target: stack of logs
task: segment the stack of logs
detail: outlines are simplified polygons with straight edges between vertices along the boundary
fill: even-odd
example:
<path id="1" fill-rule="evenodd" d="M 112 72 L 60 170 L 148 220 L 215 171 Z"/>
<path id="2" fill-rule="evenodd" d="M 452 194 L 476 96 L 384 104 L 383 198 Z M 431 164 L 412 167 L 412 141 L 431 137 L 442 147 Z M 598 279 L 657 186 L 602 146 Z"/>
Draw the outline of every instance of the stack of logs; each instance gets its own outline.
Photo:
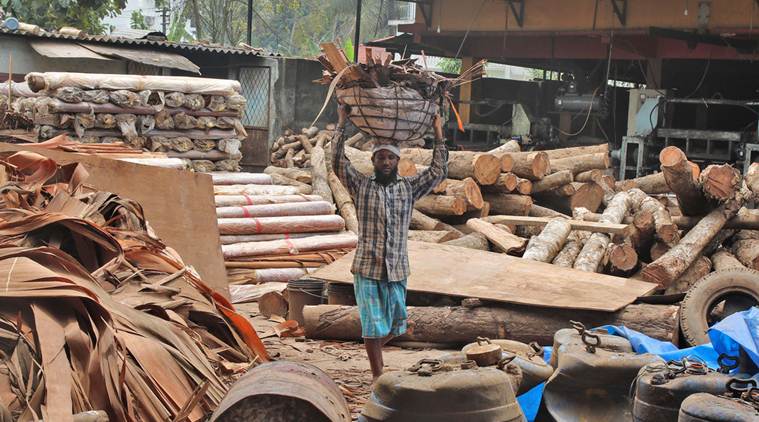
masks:
<path id="1" fill-rule="evenodd" d="M 319 143 L 328 148 L 334 135 L 335 124 L 328 124 L 322 131 L 317 127 L 304 128 L 297 134 L 288 129 L 274 143 L 271 149 L 270 163 L 275 166 L 289 168 L 311 168 L 311 147 Z M 374 145 L 374 139 L 359 132 L 346 140 L 346 145 L 362 151 L 371 151 Z M 399 143 L 401 148 L 412 148 L 423 147 L 425 142 L 421 139 Z"/>
<path id="2" fill-rule="evenodd" d="M 281 185 L 283 176 L 276 173 L 212 173 L 219 231 L 230 284 L 250 284 L 266 282 L 286 282 L 301 277 L 312 270 L 337 259 L 356 246 L 357 238 L 354 233 L 345 231 L 346 221 L 336 213 L 330 196 L 329 202 L 319 195 L 310 194 L 311 174 L 301 170 L 299 174 L 287 173 L 309 188 L 309 193 L 301 193 L 297 187 Z"/>
<path id="3" fill-rule="evenodd" d="M 32 117 L 38 140 L 46 140 L 64 132 L 84 143 L 105 143 L 124 142 L 130 146 L 155 152 L 164 152 L 168 157 L 184 159 L 194 171 L 239 171 L 241 142 L 247 135 L 240 119 L 246 107 L 246 100 L 239 92 L 239 82 L 192 78 L 127 75 L 58 74 L 54 80 L 46 74 L 31 74 L 27 76 L 31 88 L 36 91 L 36 96 L 20 100 L 16 110 Z M 102 87 L 111 86 L 114 77 L 122 89 L 108 89 Z M 208 88 L 214 85 L 220 86 L 224 89 Z M 51 86 L 48 79 L 59 83 Z M 153 86 L 158 88 L 148 89 L 144 86 Z"/>

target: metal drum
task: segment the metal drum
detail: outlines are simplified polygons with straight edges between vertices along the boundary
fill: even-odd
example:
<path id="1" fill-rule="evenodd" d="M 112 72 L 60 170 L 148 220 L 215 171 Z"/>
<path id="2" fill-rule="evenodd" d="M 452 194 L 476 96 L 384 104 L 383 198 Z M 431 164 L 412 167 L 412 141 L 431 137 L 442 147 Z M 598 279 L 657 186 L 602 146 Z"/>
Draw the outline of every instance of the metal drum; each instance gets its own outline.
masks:
<path id="1" fill-rule="evenodd" d="M 288 282 L 287 286 L 288 302 L 289 304 L 288 319 L 296 320 L 302 327 L 304 325 L 303 306 L 322 304 L 324 297 L 323 293 L 325 281 L 305 277 Z"/>
<path id="2" fill-rule="evenodd" d="M 759 421 L 759 391 L 755 380 L 734 380 L 729 381 L 727 386 L 728 394 L 721 396 L 717 396 L 706 393 L 693 394 L 683 401 L 678 416 L 677 422 L 754 422 Z"/>
<path id="3" fill-rule="evenodd" d="M 527 344 L 517 341 L 501 339 L 492 339 L 492 344 L 498 345 L 502 350 L 502 358 L 511 359 L 511 363 L 520 368 L 522 373 L 522 380 L 517 391 L 517 395 L 523 394 L 541 383 L 546 381 L 552 374 L 554 370 L 543 358 L 543 349 L 536 343 Z M 468 345 L 463 348 L 465 349 L 471 345 Z"/>
<path id="4" fill-rule="evenodd" d="M 365 406 L 359 421 L 370 422 L 386 421 L 405 422 L 524 422 L 525 418 L 516 400 L 510 376 L 506 371 L 493 367 L 479 368 L 471 360 L 456 365 L 437 360 L 424 359 L 405 371 L 388 372 L 376 380 L 370 400 Z M 512 372 L 520 372 L 516 366 L 511 366 L 505 370 Z"/>
<path id="5" fill-rule="evenodd" d="M 727 383 L 731 379 L 730 375 L 708 369 L 703 362 L 691 359 L 685 358 L 679 361 L 673 361 L 645 366 L 640 372 L 637 381 L 633 405 L 633 421 L 638 422 L 673 422 L 677 421 L 679 410 L 683 401 L 688 397 L 697 393 L 721 394 L 725 392 Z"/>
<path id="6" fill-rule="evenodd" d="M 637 355 L 630 352 L 620 352 L 619 349 L 631 349 L 629 342 L 624 339 L 585 330 L 581 324 L 575 324 L 575 332 L 561 330 L 556 333 L 555 342 L 561 344 L 554 350 L 556 369 L 545 385 L 543 400 L 544 407 L 540 409 L 539 417 L 546 418 L 542 420 L 610 422 L 629 421 L 632 417 L 632 401 L 630 397 L 630 390 L 639 372 L 644 366 L 664 361 L 660 357 L 650 354 Z M 618 341 L 623 339 L 627 344 Z"/>
<path id="7" fill-rule="evenodd" d="M 356 301 L 353 284 L 339 283 L 328 283 L 327 288 L 327 303 L 331 305 L 337 305 L 356 306 Z"/>
<path id="8" fill-rule="evenodd" d="M 315 366 L 303 363 L 283 361 L 262 364 L 250 370 L 234 384 L 211 417 L 210 422 L 299 422 L 303 421 L 320 422 L 351 422 L 351 414 L 347 404 L 339 388 L 330 377 Z"/>

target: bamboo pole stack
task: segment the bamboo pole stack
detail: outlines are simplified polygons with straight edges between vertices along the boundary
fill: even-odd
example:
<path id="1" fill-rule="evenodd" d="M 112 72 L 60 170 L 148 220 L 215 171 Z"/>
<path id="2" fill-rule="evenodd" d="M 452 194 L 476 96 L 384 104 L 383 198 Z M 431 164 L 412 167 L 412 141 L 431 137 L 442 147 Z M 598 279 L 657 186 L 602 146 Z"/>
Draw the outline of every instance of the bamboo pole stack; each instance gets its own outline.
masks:
<path id="1" fill-rule="evenodd" d="M 30 109 L 37 140 L 46 140 L 63 132 L 83 143 L 106 143 L 123 142 L 135 148 L 164 153 L 171 158 L 184 159 L 194 171 L 239 171 L 242 155 L 239 149 L 247 134 L 241 120 L 247 101 L 240 93 L 240 82 L 229 80 L 157 76 L 57 73 L 29 73 L 26 78 L 28 85 L 38 96 L 25 99 L 19 106 L 25 112 Z"/>
<path id="2" fill-rule="evenodd" d="M 320 196 L 301 192 L 299 187 L 288 184 L 293 182 L 310 187 L 311 173 L 304 170 L 268 168 L 266 173 L 212 173 L 220 238 L 230 283 L 236 284 L 272 282 L 286 282 L 303 276 L 317 268 L 338 258 L 356 246 L 357 239 L 354 233 L 345 231 L 345 219 L 335 213 L 335 206 Z"/>

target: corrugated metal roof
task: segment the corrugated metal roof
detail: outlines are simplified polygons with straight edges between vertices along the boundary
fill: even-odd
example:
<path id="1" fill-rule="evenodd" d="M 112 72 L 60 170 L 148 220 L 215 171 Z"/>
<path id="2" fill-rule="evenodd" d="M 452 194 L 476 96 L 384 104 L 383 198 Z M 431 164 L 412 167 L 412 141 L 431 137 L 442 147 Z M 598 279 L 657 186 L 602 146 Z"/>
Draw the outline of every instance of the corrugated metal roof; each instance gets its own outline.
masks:
<path id="1" fill-rule="evenodd" d="M 111 35 L 87 35 L 79 37 L 64 35 L 58 33 L 44 32 L 38 35 L 19 31 L 12 31 L 5 28 L 0 28 L 0 35 L 5 34 L 9 35 L 37 39 L 49 39 L 66 40 L 74 42 L 80 42 L 84 41 L 114 45 L 139 46 L 155 47 L 161 49 L 166 49 L 176 51 L 188 51 L 210 53 L 235 55 L 246 56 L 281 56 L 278 54 L 267 52 L 263 49 L 252 49 L 214 45 L 208 45 L 155 40 L 151 39 L 137 39 L 125 37 L 119 37 Z"/>

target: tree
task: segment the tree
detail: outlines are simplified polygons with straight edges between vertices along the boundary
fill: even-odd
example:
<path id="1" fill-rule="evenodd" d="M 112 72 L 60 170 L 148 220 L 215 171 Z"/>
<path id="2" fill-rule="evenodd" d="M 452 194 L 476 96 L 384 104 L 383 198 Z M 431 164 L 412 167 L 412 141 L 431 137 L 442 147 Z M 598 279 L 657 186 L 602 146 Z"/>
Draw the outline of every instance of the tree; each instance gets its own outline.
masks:
<path id="1" fill-rule="evenodd" d="M 72 26 L 92 34 L 103 34 L 106 29 L 102 22 L 102 18 L 109 16 L 114 16 L 125 8 L 125 0 L 0 0 L 0 5 L 7 15 L 13 16 L 24 22 L 38 25 L 47 30 L 56 30 L 64 26 Z"/>
<path id="2" fill-rule="evenodd" d="M 145 21 L 145 18 L 141 11 L 142 10 L 135 10 L 131 12 L 130 21 L 130 28 L 134 29 L 138 29 L 147 30 L 148 26 Z"/>
<path id="3" fill-rule="evenodd" d="M 439 63 L 441 68 L 444 73 L 459 74 L 461 70 L 461 66 L 462 64 L 461 59 L 447 58 L 442 58 Z"/>

